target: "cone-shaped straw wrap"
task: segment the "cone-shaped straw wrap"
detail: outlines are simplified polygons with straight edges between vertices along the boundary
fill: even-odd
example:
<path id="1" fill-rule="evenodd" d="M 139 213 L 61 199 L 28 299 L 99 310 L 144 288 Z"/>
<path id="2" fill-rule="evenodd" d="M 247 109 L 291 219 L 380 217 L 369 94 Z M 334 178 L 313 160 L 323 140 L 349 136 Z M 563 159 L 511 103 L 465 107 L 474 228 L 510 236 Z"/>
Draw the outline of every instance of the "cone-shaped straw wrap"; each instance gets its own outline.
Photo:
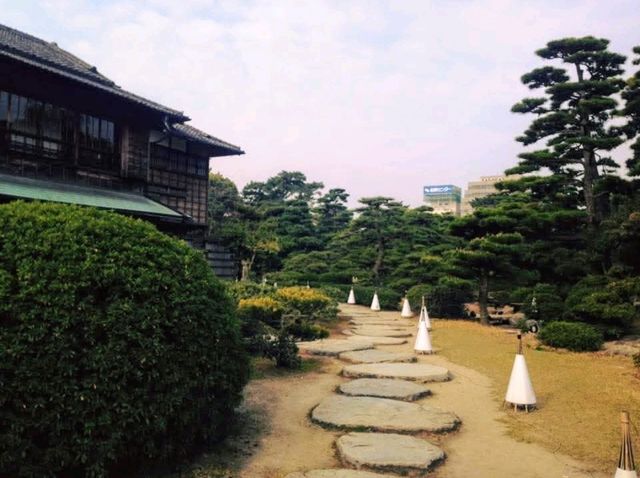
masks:
<path id="1" fill-rule="evenodd" d="M 380 311 L 380 305 L 377 293 L 375 290 L 371 305 L 370 309 L 374 311 Z"/>
<path id="2" fill-rule="evenodd" d="M 432 346 L 429 332 L 426 325 L 426 322 L 421 318 L 419 321 L 418 330 L 414 346 L 414 350 L 419 353 L 425 353 L 429 354 L 434 352 Z"/>
<path id="3" fill-rule="evenodd" d="M 409 318 L 413 316 L 413 314 L 411 310 L 410 304 L 407 297 L 405 296 L 403 303 L 402 311 L 401 313 L 401 317 L 405 318 Z"/>
<path id="4" fill-rule="evenodd" d="M 637 474 L 635 470 L 635 465 L 631 439 L 629 413 L 625 412 L 621 412 L 621 418 L 622 436 L 620 453 L 618 465 L 614 478 L 637 478 Z"/>
<path id="5" fill-rule="evenodd" d="M 348 298 L 347 304 L 353 305 L 357 304 L 356 303 L 355 295 L 353 287 L 351 287 Z"/>
<path id="6" fill-rule="evenodd" d="M 512 370 L 506 395 L 505 401 L 517 405 L 528 406 L 536 404 L 536 398 L 524 356 L 522 353 L 521 335 L 518 335 L 519 345 L 518 352 L 515 357 L 514 364 Z"/>
<path id="7" fill-rule="evenodd" d="M 429 316 L 426 305 L 426 302 L 424 296 L 422 298 L 422 303 L 420 315 L 420 320 L 424 320 L 426 324 L 427 330 L 431 330 L 432 328 Z"/>

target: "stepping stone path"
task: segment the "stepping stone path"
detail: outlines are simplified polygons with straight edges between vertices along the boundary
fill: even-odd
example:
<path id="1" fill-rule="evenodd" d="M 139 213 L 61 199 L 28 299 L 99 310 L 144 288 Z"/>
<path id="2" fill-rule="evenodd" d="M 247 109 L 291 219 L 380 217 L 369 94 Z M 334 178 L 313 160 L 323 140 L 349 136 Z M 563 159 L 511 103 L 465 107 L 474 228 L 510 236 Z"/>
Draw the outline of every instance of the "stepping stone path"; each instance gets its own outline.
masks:
<path id="1" fill-rule="evenodd" d="M 374 344 L 375 345 L 399 345 L 407 343 L 409 341 L 405 338 L 401 337 L 377 337 L 357 335 L 353 335 L 352 332 L 348 338 L 350 340 L 366 341 Z"/>
<path id="2" fill-rule="evenodd" d="M 351 341 L 332 339 L 310 342 L 301 342 L 297 344 L 300 349 L 314 355 L 337 356 L 341 353 L 345 352 L 371 349 L 375 346 L 371 343 L 366 341 Z"/>
<path id="3" fill-rule="evenodd" d="M 357 328 L 353 329 L 354 334 L 359 335 L 369 336 L 388 337 L 409 337 L 413 335 L 412 332 L 405 329 L 400 329 L 391 327 L 387 327 L 379 326 L 381 327 L 366 326 L 368 327 Z"/>
<path id="4" fill-rule="evenodd" d="M 444 452 L 439 448 L 424 440 L 405 435 L 377 433 L 350 433 L 339 438 L 336 443 L 337 450 L 343 461 L 357 467 L 365 466 L 370 468 L 402 473 L 409 472 L 413 470 L 427 470 L 445 458 Z"/>
<path id="5" fill-rule="evenodd" d="M 304 472 L 297 472 L 286 475 L 286 478 L 387 478 L 390 476 L 371 472 L 347 469 L 326 469 L 322 470 L 315 470 Z"/>
<path id="6" fill-rule="evenodd" d="M 339 358 L 345 361 L 355 363 L 371 363 L 394 362 L 416 362 L 417 360 L 416 355 L 409 353 L 397 353 L 374 349 L 340 353 Z"/>
<path id="7" fill-rule="evenodd" d="M 424 405 L 383 398 L 367 397 L 355 397 L 340 395 L 333 395 L 324 399 L 312 410 L 311 418 L 314 422 L 324 425 L 346 429 L 366 428 L 375 431 L 400 432 L 443 432 L 453 430 L 459 425 L 460 421 L 454 414 Z"/>
<path id="8" fill-rule="evenodd" d="M 437 409 L 416 401 L 428 396 L 431 391 L 421 383 L 446 381 L 451 378 L 448 369 L 424 363 L 406 363 L 417 361 L 412 349 L 410 353 L 380 350 L 374 347 L 385 345 L 400 345 L 407 342 L 415 330 L 414 322 L 383 312 L 373 312 L 364 307 L 343 306 L 343 319 L 349 320 L 349 328 L 343 330 L 344 338 L 298 343 L 299 348 L 309 354 L 333 356 L 355 364 L 343 366 L 342 376 L 356 379 L 341 384 L 336 392 L 322 400 L 311 412 L 310 417 L 313 422 L 335 428 L 358 431 L 344 434 L 336 440 L 337 453 L 342 462 L 342 468 L 301 471 L 289 474 L 284 478 L 392 478 L 398 474 L 405 476 L 423 476 L 446 457 L 443 450 L 425 440 L 406 434 L 446 432 L 453 430 L 460 424 L 459 418 L 451 412 Z M 372 430 L 363 434 L 362 429 Z"/>
<path id="9" fill-rule="evenodd" d="M 447 381 L 451 379 L 448 369 L 442 367 L 421 363 L 414 364 L 402 363 L 381 363 L 379 364 L 358 364 L 345 366 L 342 371 L 342 375 L 346 377 L 359 378 L 391 378 L 415 381 L 424 383 L 427 382 L 438 382 Z"/>
<path id="10" fill-rule="evenodd" d="M 354 380 L 344 383 L 339 386 L 339 391 L 343 394 L 351 396 L 365 396 L 395 399 L 407 401 L 414 401 L 424 397 L 431 393 L 429 389 L 423 385 L 408 381 L 392 379 L 372 379 L 364 378 Z"/>

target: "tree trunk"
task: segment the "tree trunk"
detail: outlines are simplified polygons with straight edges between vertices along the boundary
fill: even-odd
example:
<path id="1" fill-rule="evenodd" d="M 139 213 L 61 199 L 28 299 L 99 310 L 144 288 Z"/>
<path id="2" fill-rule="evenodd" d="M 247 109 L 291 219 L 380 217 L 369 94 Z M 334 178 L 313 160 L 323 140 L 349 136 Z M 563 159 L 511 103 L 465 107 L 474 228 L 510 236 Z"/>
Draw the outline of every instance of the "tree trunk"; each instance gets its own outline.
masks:
<path id="1" fill-rule="evenodd" d="M 373 268 L 373 273 L 375 278 L 379 278 L 379 273 L 383 263 L 384 255 L 384 246 L 383 241 L 379 240 L 377 244 L 377 254 L 375 262 Z"/>
<path id="2" fill-rule="evenodd" d="M 584 170 L 583 179 L 583 192 L 588 219 L 588 223 L 593 226 L 597 225 L 601 221 L 602 217 L 600 205 L 602 201 L 600 201 L 595 197 L 594 186 L 599 176 L 594 149 L 582 146 L 583 158 L 583 166 Z M 587 119 L 581 117 L 580 124 L 580 128 L 582 137 L 586 137 L 590 135 Z M 576 63 L 576 71 L 579 84 L 584 81 L 582 68 Z"/>
<path id="3" fill-rule="evenodd" d="M 480 320 L 481 324 L 485 325 L 489 325 L 488 299 L 488 295 L 489 279 L 487 271 L 482 271 L 480 275 L 479 284 L 479 291 L 478 298 L 480 309 Z"/>
<path id="4" fill-rule="evenodd" d="M 594 185 L 599 176 L 594 152 L 592 150 L 584 149 L 583 152 L 583 164 L 584 168 L 583 185 L 583 192 L 589 225 L 597 225 L 601 220 L 601 209 L 598 204 L 599 202 L 595 196 L 594 189 Z"/>

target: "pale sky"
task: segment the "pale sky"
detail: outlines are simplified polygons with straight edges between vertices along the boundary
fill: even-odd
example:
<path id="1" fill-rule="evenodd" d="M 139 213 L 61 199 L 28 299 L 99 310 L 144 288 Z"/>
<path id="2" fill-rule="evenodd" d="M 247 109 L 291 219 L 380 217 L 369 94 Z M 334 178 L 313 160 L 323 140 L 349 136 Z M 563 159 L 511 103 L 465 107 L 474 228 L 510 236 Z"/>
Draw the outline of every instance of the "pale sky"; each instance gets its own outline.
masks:
<path id="1" fill-rule="evenodd" d="M 297 0 L 247 1 L 232 0 L 0 0 L 0 22 L 57 44 L 90 63 L 126 89 L 187 113 L 195 126 L 245 149 L 247 155 L 212 160 L 212 169 L 226 175 L 241 187 L 250 180 L 264 180 L 282 170 L 301 170 L 311 180 L 346 189 L 355 198 L 384 194 L 414 205 L 420 204 L 423 184 L 453 184 L 463 187 L 480 176 L 497 174 L 514 165 L 521 146 L 512 139 L 525 129 L 531 118 L 510 113 L 510 107 L 521 98 L 533 94 L 518 81 L 521 75 L 542 64 L 533 52 L 555 38 L 590 35 L 611 39 L 611 50 L 630 56 L 632 46 L 640 44 L 640 0 Z M 622 162 L 627 154 L 622 149 L 615 157 Z"/>

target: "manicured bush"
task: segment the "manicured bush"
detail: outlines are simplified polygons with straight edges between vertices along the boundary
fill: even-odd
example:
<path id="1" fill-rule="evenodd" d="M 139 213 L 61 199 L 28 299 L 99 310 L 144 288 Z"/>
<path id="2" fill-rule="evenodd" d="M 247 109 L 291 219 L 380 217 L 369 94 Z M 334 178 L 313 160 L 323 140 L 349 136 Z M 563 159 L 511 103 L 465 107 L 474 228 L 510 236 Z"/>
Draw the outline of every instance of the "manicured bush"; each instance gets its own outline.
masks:
<path id="1" fill-rule="evenodd" d="M 558 321 L 545 324 L 537 336 L 542 343 L 553 347 L 564 348 L 574 351 L 595 351 L 600 349 L 603 342 L 603 338 L 601 333 L 593 327 L 583 323 Z"/>
<path id="2" fill-rule="evenodd" d="M 271 297 L 262 296 L 241 299 L 238 303 L 238 316 L 244 328 L 249 324 L 259 321 L 264 323 L 272 327 L 279 327 L 283 312 L 283 306 L 281 302 L 276 300 Z"/>
<path id="3" fill-rule="evenodd" d="M 609 327 L 628 328 L 638 316 L 633 303 L 634 299 L 640 292 L 640 278 L 634 277 L 623 280 L 609 281 L 605 276 L 589 276 L 576 284 L 571 290 L 565 302 L 565 318 L 571 320 L 577 320 Z"/>
<path id="4" fill-rule="evenodd" d="M 298 354 L 298 348 L 293 338 L 287 332 L 283 330 L 275 338 L 271 338 L 267 343 L 264 354 L 267 357 L 275 361 L 277 367 L 295 369 L 300 368 L 302 362 L 300 357 Z"/>
<path id="5" fill-rule="evenodd" d="M 307 340 L 305 341 L 327 338 L 329 335 L 329 331 L 325 328 L 298 319 L 284 328 L 287 332 L 287 333 L 299 340 Z"/>
<path id="6" fill-rule="evenodd" d="M 306 287 L 288 287 L 278 289 L 275 294 L 275 298 L 282 303 L 283 307 L 288 314 L 301 315 L 310 319 L 323 318 L 331 318 L 335 317 L 336 313 L 334 301 L 320 290 Z"/>
<path id="7" fill-rule="evenodd" d="M 248 365 L 232 303 L 223 284 L 215 278 L 200 252 L 158 231 L 151 224 L 105 211 L 62 205 L 16 202 L 0 206 L 0 475 L 16 477 L 29 476 L 119 476 L 145 462 L 161 462 L 190 455 L 200 445 L 220 437 L 248 378 Z"/>
<path id="8" fill-rule="evenodd" d="M 272 294 L 275 290 L 273 286 L 269 284 L 265 284 L 248 281 L 239 281 L 229 283 L 229 290 L 236 303 L 243 299 L 252 297 L 261 296 Z"/>

